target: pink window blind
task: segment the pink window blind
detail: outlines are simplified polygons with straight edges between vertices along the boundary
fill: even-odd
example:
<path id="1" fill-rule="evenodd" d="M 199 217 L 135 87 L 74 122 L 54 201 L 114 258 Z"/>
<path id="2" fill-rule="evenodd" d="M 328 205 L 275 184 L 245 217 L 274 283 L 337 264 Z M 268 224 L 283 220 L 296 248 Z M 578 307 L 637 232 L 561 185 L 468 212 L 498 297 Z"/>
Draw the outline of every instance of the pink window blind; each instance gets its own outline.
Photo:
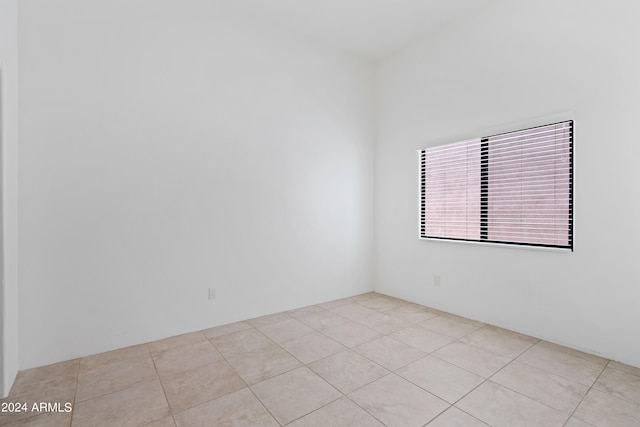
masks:
<path id="1" fill-rule="evenodd" d="M 421 192 L 420 237 L 427 238 L 552 247 L 573 249 L 573 120 L 433 147 L 420 151 Z"/>

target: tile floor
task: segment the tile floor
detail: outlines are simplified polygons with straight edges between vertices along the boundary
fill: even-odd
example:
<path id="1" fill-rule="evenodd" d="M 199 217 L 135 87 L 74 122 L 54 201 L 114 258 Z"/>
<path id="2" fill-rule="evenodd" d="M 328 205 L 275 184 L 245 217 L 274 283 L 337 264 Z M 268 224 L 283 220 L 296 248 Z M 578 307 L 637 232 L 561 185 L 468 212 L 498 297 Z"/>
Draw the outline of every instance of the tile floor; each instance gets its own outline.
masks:
<path id="1" fill-rule="evenodd" d="M 46 412 L 0 413 L 0 426 L 137 426 L 160 427 L 216 426 L 374 426 L 485 427 L 557 426 L 576 427 L 599 426 L 640 426 L 640 369 L 600 358 L 523 335 L 375 293 L 371 293 L 223 326 L 21 372 L 4 404 L 43 402 L 73 403 L 72 412 Z"/>

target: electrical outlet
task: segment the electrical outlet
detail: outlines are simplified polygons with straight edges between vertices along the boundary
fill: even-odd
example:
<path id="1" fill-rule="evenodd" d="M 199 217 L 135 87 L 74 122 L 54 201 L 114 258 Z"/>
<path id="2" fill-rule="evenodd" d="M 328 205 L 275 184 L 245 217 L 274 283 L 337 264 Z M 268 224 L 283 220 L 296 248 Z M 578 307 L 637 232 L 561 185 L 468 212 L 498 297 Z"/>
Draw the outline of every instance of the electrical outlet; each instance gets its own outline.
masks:
<path id="1" fill-rule="evenodd" d="M 215 300 L 216 298 L 216 289 L 214 288 L 209 288 L 208 291 L 208 299 L 211 300 Z"/>
<path id="2" fill-rule="evenodd" d="M 439 287 L 441 286 L 441 276 L 439 275 L 434 275 L 433 284 L 434 286 Z"/>

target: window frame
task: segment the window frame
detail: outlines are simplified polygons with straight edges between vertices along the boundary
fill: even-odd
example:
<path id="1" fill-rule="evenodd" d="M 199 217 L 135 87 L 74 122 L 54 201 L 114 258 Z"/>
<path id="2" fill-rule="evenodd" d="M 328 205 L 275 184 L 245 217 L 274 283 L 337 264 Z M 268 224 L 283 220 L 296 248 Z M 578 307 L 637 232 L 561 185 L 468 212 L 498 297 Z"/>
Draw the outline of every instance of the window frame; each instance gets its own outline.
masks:
<path id="1" fill-rule="evenodd" d="M 480 238 L 473 239 L 453 237 L 431 236 L 426 232 L 426 208 L 427 204 L 426 195 L 426 170 L 425 166 L 427 150 L 439 146 L 443 147 L 456 144 L 456 142 L 435 145 L 425 149 L 418 150 L 419 166 L 419 240 L 443 241 L 512 247 L 548 250 L 566 252 L 574 252 L 574 233 L 575 211 L 574 194 L 575 162 L 574 158 L 575 154 L 574 138 L 575 132 L 575 122 L 572 118 L 549 123 L 501 132 L 486 136 L 471 138 L 458 143 L 479 140 L 482 160 L 482 164 L 486 165 L 488 161 L 484 156 L 488 155 L 487 142 L 492 138 L 562 124 L 569 124 L 568 141 L 569 158 L 568 171 L 569 178 L 568 183 L 567 244 L 563 245 L 529 242 L 523 242 L 504 240 L 488 240 L 486 228 L 480 228 Z M 482 195 L 487 197 L 489 189 L 484 187 L 487 183 L 487 171 L 482 168 L 480 184 Z M 487 214 L 487 199 L 480 202 L 481 216 Z M 481 224 L 487 225 L 486 218 L 480 220 Z"/>

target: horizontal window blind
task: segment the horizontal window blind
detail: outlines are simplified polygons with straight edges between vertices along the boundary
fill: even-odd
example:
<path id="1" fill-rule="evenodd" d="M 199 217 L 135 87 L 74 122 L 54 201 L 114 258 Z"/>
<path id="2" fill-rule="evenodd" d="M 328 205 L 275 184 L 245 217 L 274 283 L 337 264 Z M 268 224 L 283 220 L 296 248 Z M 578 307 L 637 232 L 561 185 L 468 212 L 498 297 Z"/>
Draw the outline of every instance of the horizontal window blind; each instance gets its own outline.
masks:
<path id="1" fill-rule="evenodd" d="M 480 184 L 480 138 L 468 141 L 431 148 L 422 152 L 423 200 L 422 225 L 423 236 L 474 240 L 479 238 L 481 197 Z"/>
<path id="2" fill-rule="evenodd" d="M 553 247 L 573 249 L 573 121 L 566 121 L 548 125 L 429 148 L 420 152 L 421 192 L 421 213 L 420 236 L 424 238 L 447 239 Z"/>

